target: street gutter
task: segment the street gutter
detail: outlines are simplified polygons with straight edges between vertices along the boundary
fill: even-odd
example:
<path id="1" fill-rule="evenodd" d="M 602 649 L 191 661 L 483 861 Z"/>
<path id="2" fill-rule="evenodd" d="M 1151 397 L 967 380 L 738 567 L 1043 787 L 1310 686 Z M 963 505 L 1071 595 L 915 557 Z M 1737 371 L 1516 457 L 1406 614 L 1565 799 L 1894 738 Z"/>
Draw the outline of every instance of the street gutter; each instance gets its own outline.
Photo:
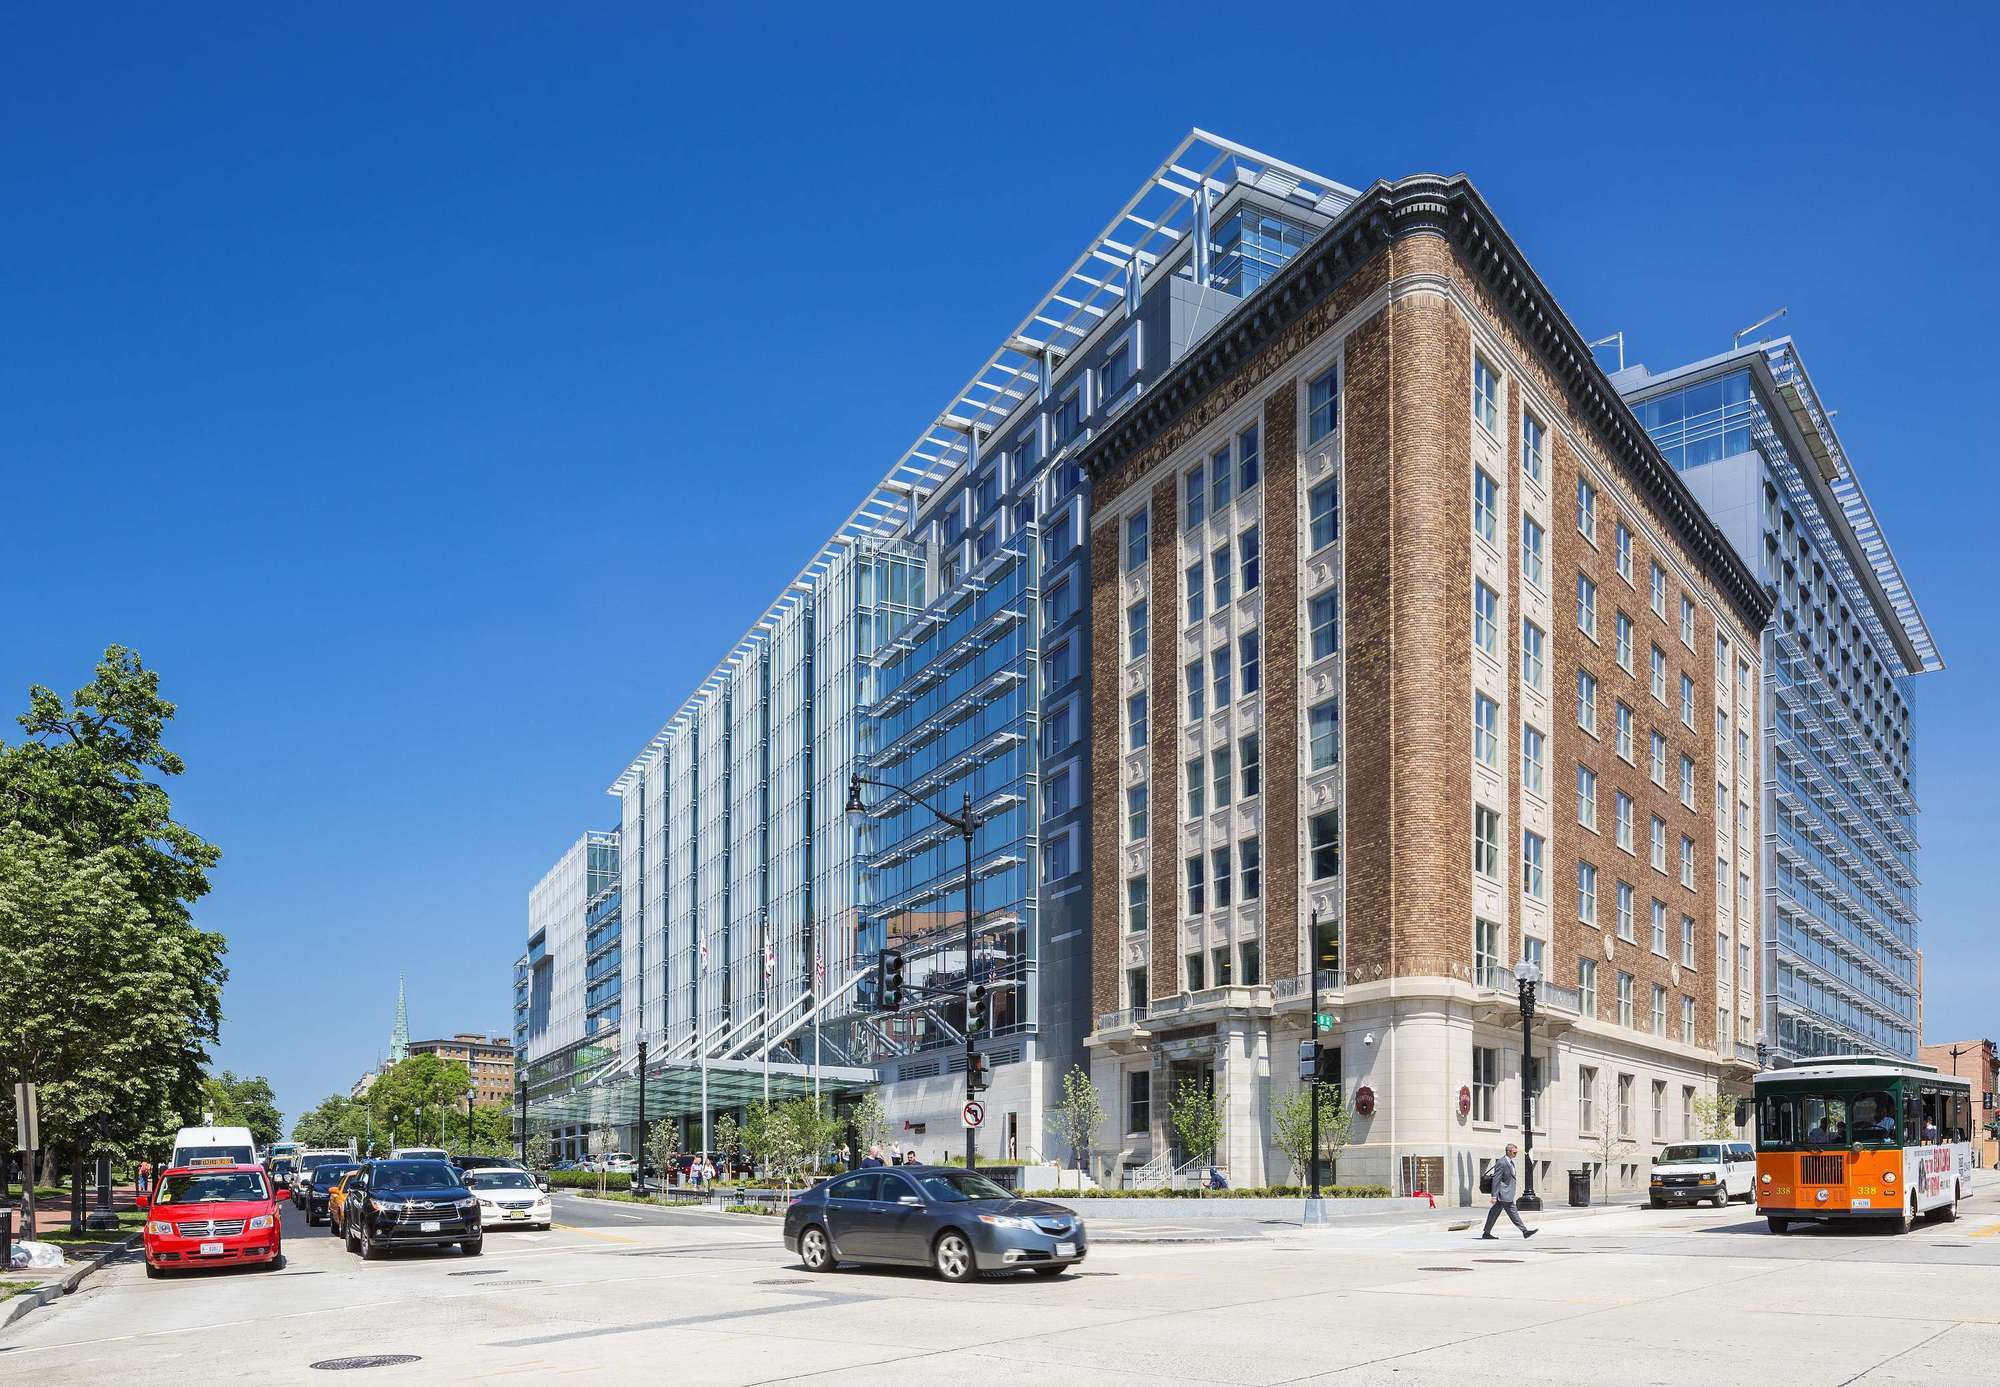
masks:
<path id="1" fill-rule="evenodd" d="M 135 1230 L 123 1242 L 109 1246 L 73 1271 L 34 1290 L 22 1292 L 13 1297 L 4 1318 L 0 1318 L 0 1330 L 10 1326 L 35 1309 L 76 1291 L 83 1281 L 139 1244 L 143 1235 Z"/>

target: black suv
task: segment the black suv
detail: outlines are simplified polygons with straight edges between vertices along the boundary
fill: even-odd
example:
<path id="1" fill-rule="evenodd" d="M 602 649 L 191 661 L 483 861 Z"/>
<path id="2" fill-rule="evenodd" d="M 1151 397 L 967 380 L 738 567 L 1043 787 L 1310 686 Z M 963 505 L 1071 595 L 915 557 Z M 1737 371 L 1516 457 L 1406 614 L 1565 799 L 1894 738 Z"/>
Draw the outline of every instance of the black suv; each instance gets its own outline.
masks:
<path id="1" fill-rule="evenodd" d="M 346 1249 L 372 1261 L 392 1246 L 457 1244 L 466 1255 L 479 1255 L 483 1245 L 478 1201 L 458 1172 L 444 1161 L 432 1159 L 388 1159 L 366 1162 L 348 1179 L 343 1210 L 343 1227 Z"/>

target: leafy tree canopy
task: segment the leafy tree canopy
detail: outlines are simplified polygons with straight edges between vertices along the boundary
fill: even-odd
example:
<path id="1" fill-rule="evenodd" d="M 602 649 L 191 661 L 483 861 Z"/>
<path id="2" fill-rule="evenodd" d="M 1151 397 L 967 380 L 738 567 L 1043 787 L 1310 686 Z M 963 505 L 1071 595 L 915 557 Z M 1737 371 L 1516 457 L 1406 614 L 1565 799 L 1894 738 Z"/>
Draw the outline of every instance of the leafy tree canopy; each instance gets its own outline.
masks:
<path id="1" fill-rule="evenodd" d="M 267 1079 L 262 1076 L 237 1077 L 232 1071 L 225 1070 L 221 1075 L 207 1077 L 203 1083 L 204 1107 L 214 1114 L 215 1125 L 248 1127 L 257 1146 L 267 1146 L 283 1134 L 282 1116 L 277 1107 L 274 1093 Z"/>

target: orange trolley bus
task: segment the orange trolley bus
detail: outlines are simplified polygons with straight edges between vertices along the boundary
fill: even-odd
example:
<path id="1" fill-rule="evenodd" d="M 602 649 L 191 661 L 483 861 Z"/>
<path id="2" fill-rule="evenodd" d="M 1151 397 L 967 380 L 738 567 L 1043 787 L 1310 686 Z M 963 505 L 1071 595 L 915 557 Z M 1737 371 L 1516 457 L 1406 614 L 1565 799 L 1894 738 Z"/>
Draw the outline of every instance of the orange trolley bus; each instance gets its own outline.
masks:
<path id="1" fill-rule="evenodd" d="M 1863 1218 L 1884 1220 L 1904 1232 L 1922 1215 L 1951 1221 L 1970 1186 L 1972 1121 L 1970 1081 L 1913 1062 L 1870 1055 L 1820 1057 L 1761 1072 L 1753 1078 L 1757 1129 L 1757 1204 L 1773 1233 L 1782 1234 L 1795 1221 Z"/>

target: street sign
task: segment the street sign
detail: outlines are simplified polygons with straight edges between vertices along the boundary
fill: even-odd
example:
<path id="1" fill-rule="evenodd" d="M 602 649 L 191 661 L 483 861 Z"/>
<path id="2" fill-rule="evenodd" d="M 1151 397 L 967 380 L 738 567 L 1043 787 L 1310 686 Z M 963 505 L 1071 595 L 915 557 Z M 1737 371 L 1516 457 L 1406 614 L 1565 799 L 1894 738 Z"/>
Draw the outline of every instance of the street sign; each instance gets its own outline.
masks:
<path id="1" fill-rule="evenodd" d="M 22 1082 L 15 1085 L 15 1110 L 17 1122 L 17 1150 L 39 1150 L 38 1111 L 37 1085 L 30 1082 Z"/>
<path id="2" fill-rule="evenodd" d="M 984 1116 L 984 1108 L 981 1102 L 975 1100 L 967 1102 L 962 1106 L 961 1115 L 962 1126 L 968 1129 L 975 1129 L 982 1124 Z"/>

